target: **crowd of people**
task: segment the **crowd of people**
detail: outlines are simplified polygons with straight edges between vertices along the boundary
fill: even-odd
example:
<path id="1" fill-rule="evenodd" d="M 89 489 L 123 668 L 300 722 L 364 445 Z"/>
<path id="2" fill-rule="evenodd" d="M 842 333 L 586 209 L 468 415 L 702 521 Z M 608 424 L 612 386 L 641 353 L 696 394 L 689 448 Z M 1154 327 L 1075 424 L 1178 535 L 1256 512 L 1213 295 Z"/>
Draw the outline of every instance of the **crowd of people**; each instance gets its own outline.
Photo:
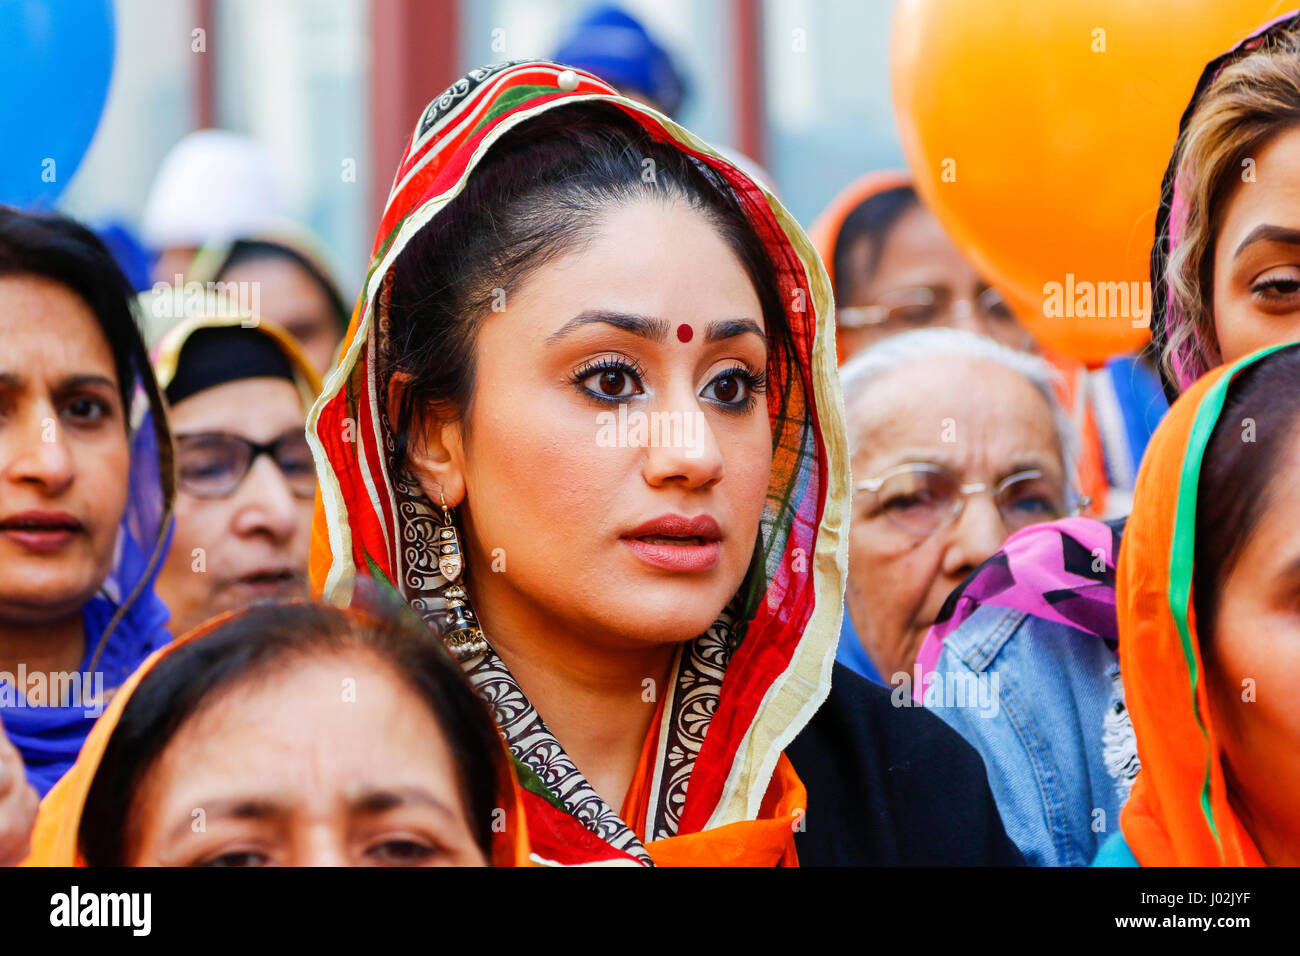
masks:
<path id="1" fill-rule="evenodd" d="M 1300 16 L 1277 21 L 1211 63 L 1186 112 L 1158 199 L 1151 347 L 1093 369 L 1044 349 L 928 210 L 905 172 L 874 172 L 847 187 L 805 232 L 748 162 L 708 146 L 670 118 L 682 81 L 660 68 L 626 75 L 574 44 L 557 58 L 476 68 L 428 105 L 398 166 L 354 310 L 302 231 L 235 224 L 156 228 L 156 279 L 181 284 L 137 295 L 100 237 L 67 217 L 0 208 L 0 863 L 39 865 L 1215 865 L 1300 863 L 1300 719 L 1286 692 L 1300 668 L 1294 632 L 1300 561 L 1287 514 L 1300 514 L 1300 487 L 1285 476 L 1300 447 L 1300 190 Z M 160 175 L 154 220 L 183 219 L 184 162 Z M 240 148 L 202 133 L 229 171 Z M 255 309 L 210 291 L 255 286 Z"/>

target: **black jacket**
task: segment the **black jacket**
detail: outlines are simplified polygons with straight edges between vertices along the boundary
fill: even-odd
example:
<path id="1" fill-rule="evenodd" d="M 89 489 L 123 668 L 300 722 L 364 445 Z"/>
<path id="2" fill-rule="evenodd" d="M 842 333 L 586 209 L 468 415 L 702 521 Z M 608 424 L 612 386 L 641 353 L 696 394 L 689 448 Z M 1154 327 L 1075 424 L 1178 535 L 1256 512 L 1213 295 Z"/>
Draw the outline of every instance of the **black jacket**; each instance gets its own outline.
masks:
<path id="1" fill-rule="evenodd" d="M 785 752 L 808 791 L 808 806 L 795 842 L 800 865 L 1023 865 L 1022 856 L 1006 834 L 990 790 L 982 757 L 955 731 L 921 707 L 894 707 L 889 689 L 870 682 L 836 662 L 829 697 Z"/>

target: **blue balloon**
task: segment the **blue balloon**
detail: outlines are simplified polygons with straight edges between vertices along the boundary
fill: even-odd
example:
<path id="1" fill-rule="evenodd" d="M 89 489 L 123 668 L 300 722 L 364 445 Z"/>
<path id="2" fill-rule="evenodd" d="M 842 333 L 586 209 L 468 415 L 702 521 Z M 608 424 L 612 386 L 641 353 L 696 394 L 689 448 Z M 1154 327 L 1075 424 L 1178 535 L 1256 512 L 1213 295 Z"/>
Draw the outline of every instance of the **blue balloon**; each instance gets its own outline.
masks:
<path id="1" fill-rule="evenodd" d="M 106 101 L 114 58 L 115 36 L 112 0 L 0 0 L 0 202 L 22 208 L 50 209 L 76 171 L 91 143 Z"/>

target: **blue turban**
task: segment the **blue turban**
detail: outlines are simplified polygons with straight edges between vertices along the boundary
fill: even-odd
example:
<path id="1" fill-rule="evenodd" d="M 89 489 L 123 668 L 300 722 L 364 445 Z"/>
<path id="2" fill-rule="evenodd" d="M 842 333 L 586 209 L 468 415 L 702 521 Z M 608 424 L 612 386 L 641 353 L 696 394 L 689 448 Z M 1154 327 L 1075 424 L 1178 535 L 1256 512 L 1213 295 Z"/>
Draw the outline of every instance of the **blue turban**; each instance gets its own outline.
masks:
<path id="1" fill-rule="evenodd" d="M 555 52 L 552 59 L 590 72 L 623 92 L 638 93 L 650 99 L 670 116 L 676 113 L 685 95 L 684 82 L 667 51 L 652 38 L 640 22 L 614 5 L 602 5 L 593 9 L 577 23 Z"/>

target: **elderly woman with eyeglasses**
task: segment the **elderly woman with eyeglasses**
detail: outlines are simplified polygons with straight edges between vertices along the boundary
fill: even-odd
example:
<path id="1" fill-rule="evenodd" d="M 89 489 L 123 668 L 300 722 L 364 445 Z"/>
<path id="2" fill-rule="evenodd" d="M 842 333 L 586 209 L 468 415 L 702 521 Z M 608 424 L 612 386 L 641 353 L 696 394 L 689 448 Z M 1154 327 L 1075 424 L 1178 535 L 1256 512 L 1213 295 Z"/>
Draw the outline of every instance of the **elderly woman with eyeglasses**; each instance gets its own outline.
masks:
<path id="1" fill-rule="evenodd" d="M 176 525 L 171 546 L 156 587 L 171 612 L 173 633 L 183 634 L 212 616 L 264 599 L 307 597 L 307 566 L 316 480 L 314 463 L 305 436 L 306 414 L 321 382 L 293 339 L 279 328 L 220 308 L 222 304 L 210 299 L 200 315 L 183 320 L 164 335 L 153 353 L 154 370 L 170 407 L 177 471 Z"/>
<path id="2" fill-rule="evenodd" d="M 1041 360 L 979 336 L 950 328 L 911 332 L 888 339 L 851 360 L 841 369 L 854 487 L 846 604 L 859 640 L 872 667 L 886 684 L 898 673 L 910 674 L 920 645 L 951 591 L 1011 534 L 1031 524 L 1065 517 L 1084 504 L 1071 489 L 1073 446 L 1069 423 L 1053 397 L 1049 367 Z"/>
<path id="3" fill-rule="evenodd" d="M 1069 410 L 1080 438 L 1075 473 L 1080 489 L 1091 497 L 1090 513 L 1109 516 L 1125 513 L 1138 462 L 1166 404 L 1159 396 L 1159 380 L 1150 363 L 1136 356 L 1118 355 L 1093 372 L 1071 357 L 1042 350 L 987 276 L 982 276 L 917 195 L 909 174 L 883 170 L 865 174 L 839 192 L 808 230 L 821 256 L 831 279 L 836 303 L 837 355 L 841 364 L 895 335 L 923 329 L 953 328 L 987 337 L 1011 348 L 1042 355 L 1055 371 L 1054 390 L 1059 401 Z M 864 672 L 865 660 L 844 660 Z"/>

